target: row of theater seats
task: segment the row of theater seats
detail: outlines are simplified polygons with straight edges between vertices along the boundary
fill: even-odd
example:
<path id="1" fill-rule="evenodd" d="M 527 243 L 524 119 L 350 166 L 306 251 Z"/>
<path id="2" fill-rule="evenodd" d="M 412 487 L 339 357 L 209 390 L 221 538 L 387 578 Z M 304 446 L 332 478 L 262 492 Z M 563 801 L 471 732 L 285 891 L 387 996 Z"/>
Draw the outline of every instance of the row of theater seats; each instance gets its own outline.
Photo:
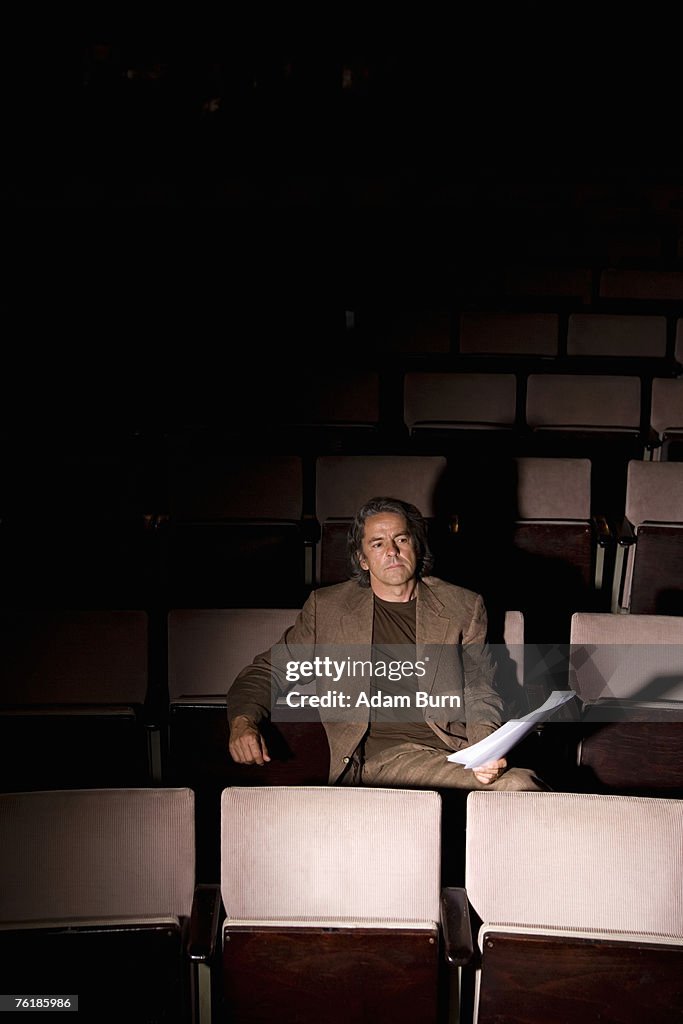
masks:
<path id="1" fill-rule="evenodd" d="M 594 466 L 592 492 L 594 512 L 616 513 L 623 508 L 626 462 L 630 459 L 680 461 L 683 449 L 683 380 L 679 377 L 650 377 L 631 372 L 612 373 L 566 372 L 523 373 L 511 368 L 461 368 L 453 369 L 415 369 L 402 372 L 396 382 L 374 371 L 312 375 L 295 400 L 290 389 L 263 433 L 255 422 L 229 441 L 233 446 L 255 444 L 266 451 L 299 452 L 311 458 L 325 454 L 441 454 L 461 463 L 467 472 L 479 472 L 483 461 L 511 457 L 561 456 L 590 458 Z"/>
<path id="2" fill-rule="evenodd" d="M 571 312 L 557 300 L 553 311 L 547 311 L 537 293 L 524 310 L 475 308 L 471 310 L 426 309 L 414 310 L 400 306 L 347 310 L 345 315 L 346 329 L 361 332 L 371 349 L 375 347 L 406 357 L 450 357 L 458 362 L 482 357 L 499 360 L 510 358 L 520 363 L 543 360 L 546 366 L 562 366 L 567 372 L 572 365 L 585 368 L 594 365 L 618 367 L 649 365 L 651 372 L 663 371 L 674 362 L 683 365 L 683 318 L 672 316 L 665 299 L 658 313 L 627 311 Z M 683 299 L 683 278 L 679 278 L 679 299 Z M 672 293 L 668 301 L 675 302 L 676 298 Z M 585 292 L 583 285 L 576 292 Z"/>
<path id="3" fill-rule="evenodd" d="M 438 576 L 483 594 L 493 617 L 511 606 L 524 611 L 530 640 L 552 642 L 566 637 L 572 610 L 604 610 L 680 614 L 682 609 L 683 468 L 682 463 L 629 460 L 625 466 L 624 500 L 610 516 L 594 511 L 593 486 L 594 464 L 588 459 L 544 457 L 501 458 L 476 467 L 437 455 L 330 456 L 308 463 L 299 456 L 221 457 L 189 461 L 177 472 L 170 513 L 126 530 L 112 523 L 91 529 L 79 521 L 58 532 L 59 518 L 17 536 L 4 531 L 4 605 L 167 608 L 171 607 L 300 606 L 311 587 L 335 584 L 347 579 L 346 534 L 353 514 L 371 495 L 393 495 L 416 504 L 426 518 Z"/>
<path id="4" fill-rule="evenodd" d="M 375 1022 L 577 1024 L 590 1020 L 667 1024 L 679 1019 L 683 996 L 682 801 L 661 797 L 549 792 L 472 792 L 466 799 L 466 864 L 462 885 L 444 885 L 441 874 L 443 808 L 437 791 L 294 786 L 225 787 L 213 836 L 220 849 L 220 877 L 212 884 L 198 883 L 195 868 L 196 823 L 192 788 L 154 788 L 25 792 L 0 794 L 0 953 L 7 986 L 32 1009 L 42 997 L 62 1000 L 84 1021 L 185 1024 Z"/>
<path id="5" fill-rule="evenodd" d="M 524 407 L 520 417 L 519 404 L 520 379 L 515 373 L 434 371 L 405 372 L 403 384 L 403 420 L 411 438 L 438 430 L 479 429 L 518 431 L 519 426 L 532 432 L 525 435 L 529 443 L 537 442 L 539 433 L 551 430 L 591 430 L 616 433 L 623 430 L 636 437 L 642 450 L 651 450 L 653 457 L 669 457 L 672 442 L 680 441 L 683 406 L 682 378 L 654 377 L 648 387 L 637 375 L 548 373 L 527 375 L 521 383 L 524 388 Z M 642 431 L 644 413 L 649 416 L 649 436 Z M 441 439 L 435 434 L 431 442 Z M 650 399 L 644 409 L 644 398 Z"/>
<path id="6" fill-rule="evenodd" d="M 329 370 L 282 367 L 259 376 L 260 399 L 246 389 L 231 396 L 228 415 L 223 410 L 204 412 L 211 430 L 198 438 L 208 451 L 213 440 L 225 440 L 235 449 L 323 454 L 330 450 L 346 451 L 381 450 L 383 446 L 414 445 L 417 431 L 450 431 L 450 435 L 433 433 L 434 443 L 455 445 L 459 430 L 496 431 L 495 440 L 501 444 L 507 431 L 519 454 L 536 439 L 538 430 L 586 429 L 637 434 L 640 446 L 654 456 L 667 458 L 672 444 L 680 443 L 682 409 L 681 384 L 682 363 L 672 361 L 670 367 L 644 367 L 635 360 L 572 367 L 545 363 L 523 367 L 501 357 L 480 361 L 393 361 L 379 369 L 371 367 Z M 171 435 L 167 450 L 154 451 L 154 430 L 145 437 L 138 422 L 134 442 L 122 436 L 120 451 L 111 453 L 110 464 L 117 457 L 130 459 L 128 489 L 142 488 L 144 482 L 131 479 L 136 471 L 153 469 L 160 478 L 165 471 L 163 460 L 177 458 L 192 435 L 193 425 L 166 419 L 159 410 L 158 429 Z M 43 431 L 33 444 L 28 429 L 10 427 L 4 444 L 10 469 L 16 452 L 30 461 L 23 475 L 42 469 L 51 457 L 66 463 L 71 437 L 58 437 L 59 448 L 51 447 L 52 433 Z M 236 367 L 246 375 L 249 371 L 236 361 Z M 89 432 L 80 436 L 86 444 Z"/>
<path id="7" fill-rule="evenodd" d="M 229 757 L 226 692 L 239 672 L 258 653 L 275 644 L 297 616 L 296 608 L 174 609 L 168 614 L 162 650 L 154 644 L 147 613 L 138 611 L 5 613 L 2 634 L 2 701 L 0 705 L 0 778 L 2 791 L 161 785 L 195 790 L 198 833 L 198 878 L 208 882 L 217 879 L 216 823 L 221 789 L 235 785 L 326 785 L 329 775 L 329 749 L 321 721 L 281 706 L 265 731 L 272 762 L 266 768 L 234 765 Z M 553 788 L 571 791 L 683 796 L 683 687 L 683 617 L 574 613 L 569 644 L 537 644 L 526 641 L 524 615 L 508 610 L 499 636 L 491 636 L 497 687 L 503 699 L 506 718 L 517 718 L 539 707 L 553 689 L 572 690 L 578 698 L 531 734 L 510 754 L 512 762 L 536 768 Z"/>
<path id="8" fill-rule="evenodd" d="M 309 552 L 320 515 L 317 477 L 327 455 L 426 456 L 447 458 L 453 477 L 452 492 L 441 502 L 447 515 L 460 514 L 464 494 L 483 491 L 488 495 L 497 478 L 507 487 L 505 459 L 542 457 L 591 459 L 591 513 L 623 517 L 629 460 L 681 461 L 683 428 L 683 378 L 641 378 L 632 374 L 469 372 L 414 370 L 401 375 L 398 395 L 380 398 L 380 375 L 375 372 L 298 375 L 299 398 L 279 381 L 280 404 L 266 401 L 262 415 L 255 406 L 250 416 L 231 416 L 230 424 L 171 430 L 88 430 L 9 430 L 1 439 L 7 483 L 0 501 L 0 560 L 4 592 L 11 603 L 22 592 L 40 601 L 47 586 L 54 597 L 81 582 L 79 602 L 89 593 L 115 603 L 148 603 L 156 589 L 173 604 L 190 598 L 172 593 L 175 562 L 182 577 L 182 540 L 188 523 L 203 524 L 207 550 L 196 557 L 221 564 L 226 534 L 216 527 L 227 520 L 253 526 L 250 546 L 243 529 L 235 552 L 237 572 L 263 554 L 270 541 L 264 527 L 273 522 L 298 524 Z M 284 566 L 293 581 L 299 577 L 301 559 L 293 551 Z M 387 479 L 387 473 L 368 493 L 378 493 L 380 481 L 397 492 L 406 478 Z M 303 585 L 317 582 L 311 566 L 307 566 Z M 290 600 L 281 593 L 271 592 L 269 604 Z M 395 431 L 391 403 L 400 405 Z"/>
<path id="9" fill-rule="evenodd" d="M 2 606 L 143 608 L 158 615 L 173 607 L 300 606 L 311 588 L 347 579 L 346 536 L 354 512 L 373 494 L 395 495 L 416 504 L 428 521 L 437 575 L 484 594 L 492 617 L 511 607 L 525 612 L 528 638 L 537 643 L 566 639 L 572 611 L 604 610 L 676 614 L 682 613 L 683 466 L 681 462 L 628 459 L 613 467 L 619 481 L 610 492 L 611 512 L 594 497 L 596 472 L 605 491 L 604 465 L 585 458 L 548 456 L 496 457 L 481 462 L 431 454 L 327 455 L 308 460 L 299 455 L 197 453 L 193 450 L 173 466 L 167 511 L 159 515 L 124 513 L 116 522 L 78 505 L 46 512 L 33 505 L 30 518 L 2 523 Z"/>
<path id="10" fill-rule="evenodd" d="M 469 363 L 461 360 L 448 366 L 432 361 L 411 368 L 319 371 L 297 374 L 283 373 L 263 409 L 242 410 L 229 426 L 215 423 L 217 435 L 223 429 L 234 445 L 317 455 L 334 451 L 349 453 L 396 450 L 419 451 L 430 445 L 434 451 L 466 451 L 469 446 L 487 452 L 495 445 L 518 454 L 531 454 L 562 442 L 558 432 L 587 432 L 609 439 L 613 445 L 628 442 L 632 457 L 679 458 L 683 416 L 681 365 L 666 371 L 642 370 L 627 361 L 617 370 L 613 365 L 577 368 L 544 366 L 522 368 L 502 359 Z"/>
<path id="11" fill-rule="evenodd" d="M 575 610 L 601 610 L 679 614 L 683 504 L 683 470 L 680 464 L 629 460 L 625 465 L 624 503 L 618 517 L 602 515 L 593 502 L 593 465 L 589 459 L 541 457 L 503 459 L 482 467 L 479 475 L 470 475 L 441 456 L 328 456 L 316 460 L 316 517 L 320 527 L 320 540 L 316 547 L 315 579 L 323 586 L 346 579 L 346 532 L 352 517 L 374 485 L 377 493 L 399 494 L 419 507 L 428 520 L 438 575 L 484 594 L 492 609 L 516 607 L 525 612 L 534 642 L 555 641 L 568 630 L 569 616 Z"/>

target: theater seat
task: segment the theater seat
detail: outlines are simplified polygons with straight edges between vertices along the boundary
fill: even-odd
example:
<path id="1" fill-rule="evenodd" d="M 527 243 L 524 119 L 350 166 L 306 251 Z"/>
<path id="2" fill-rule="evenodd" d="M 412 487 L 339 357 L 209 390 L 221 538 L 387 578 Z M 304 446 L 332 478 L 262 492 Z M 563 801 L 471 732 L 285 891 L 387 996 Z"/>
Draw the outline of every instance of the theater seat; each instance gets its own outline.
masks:
<path id="1" fill-rule="evenodd" d="M 656 796 L 683 797 L 683 617 L 658 615 L 625 615 L 576 613 L 572 618 L 569 682 L 581 701 L 582 708 L 576 755 L 579 788 L 587 791 Z"/>
<path id="2" fill-rule="evenodd" d="M 300 607 L 306 592 L 306 537 L 304 519 L 303 460 L 301 456 L 227 451 L 203 438 L 204 443 L 174 444 L 169 457 L 167 512 L 157 518 L 159 598 L 163 607 Z"/>
<path id="3" fill-rule="evenodd" d="M 30 995 L 78 997 L 78 1007 L 73 1017 L 88 1024 L 165 1021 L 175 1024 L 191 1023 L 200 980 L 187 955 L 195 896 L 194 794 L 188 789 L 111 789 L 0 794 L 0 955 L 5 991 Z"/>
<path id="4" fill-rule="evenodd" d="M 658 443 L 653 450 L 653 459 L 659 461 L 683 461 L 683 377 L 673 378 L 656 377 L 652 379 L 650 423 Z"/>
<path id="5" fill-rule="evenodd" d="M 450 455 L 475 460 L 508 448 L 514 443 L 517 408 L 517 379 L 514 373 L 478 372 L 433 372 L 411 371 L 404 374 L 403 417 L 411 451 Z"/>
<path id="6" fill-rule="evenodd" d="M 149 614 L 142 610 L 41 610 L 17 608 L 3 610 L 0 616 L 0 667 L 3 682 L 0 703 L 0 788 L 4 791 L 149 785 L 160 779 L 160 733 L 149 670 Z"/>
<path id="7" fill-rule="evenodd" d="M 605 555 L 609 545 L 609 531 L 605 518 L 591 513 L 591 465 L 589 460 L 576 458 L 531 458 L 515 459 L 517 508 L 511 536 L 515 556 L 512 606 L 525 610 L 526 640 L 536 643 L 555 643 L 567 639 L 571 610 L 597 608 L 603 601 Z"/>
<path id="8" fill-rule="evenodd" d="M 461 1019 L 483 1024 L 577 1024 L 605 1020 L 628 1024 L 669 1024 L 679 1018 L 683 1001 L 683 862 L 683 801 L 659 798 L 549 792 L 476 792 L 467 797 L 466 893 L 476 953 L 466 970 Z"/>
<path id="9" fill-rule="evenodd" d="M 490 621 L 500 620 L 503 610 L 516 609 L 524 613 L 525 643 L 546 647 L 569 643 L 570 616 L 576 609 L 592 610 L 609 605 L 609 588 L 604 587 L 610 561 L 604 556 L 613 549 L 607 518 L 591 513 L 591 465 L 588 459 L 547 457 L 519 457 L 504 461 L 484 493 L 463 488 L 455 497 L 459 529 L 452 537 L 449 580 L 484 594 Z M 538 687 L 539 704 L 548 694 L 543 686 Z"/>
<path id="10" fill-rule="evenodd" d="M 441 958 L 440 855 L 440 796 L 432 791 L 330 787 L 227 788 L 222 797 L 221 893 L 226 917 L 222 930 L 222 971 L 224 1006 L 219 1020 L 309 1024 L 372 1021 L 378 1024 L 407 1020 L 428 1023 L 443 1019 Z"/>
<path id="11" fill-rule="evenodd" d="M 683 465 L 678 462 L 644 462 L 634 460 L 628 463 L 625 515 L 617 527 L 617 551 L 612 598 L 612 611 L 644 614 L 683 615 Z"/>
<path id="12" fill-rule="evenodd" d="M 592 467 L 591 492 L 591 511 L 602 515 L 619 514 L 623 509 L 628 459 L 644 459 L 647 439 L 641 430 L 641 379 L 635 375 L 601 374 L 575 374 L 561 372 L 528 375 L 525 420 L 530 432 L 528 448 L 528 455 L 582 458 L 590 459 Z"/>

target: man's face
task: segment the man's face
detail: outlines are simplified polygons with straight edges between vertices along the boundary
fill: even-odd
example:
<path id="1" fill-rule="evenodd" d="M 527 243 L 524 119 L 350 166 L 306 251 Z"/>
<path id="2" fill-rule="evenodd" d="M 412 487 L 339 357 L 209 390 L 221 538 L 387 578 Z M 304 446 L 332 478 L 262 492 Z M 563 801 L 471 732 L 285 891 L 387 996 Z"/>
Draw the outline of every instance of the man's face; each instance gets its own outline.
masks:
<path id="1" fill-rule="evenodd" d="M 417 563 L 417 556 L 413 539 L 409 532 L 405 517 L 399 514 L 387 512 L 368 517 L 365 523 L 362 545 L 361 567 L 370 571 L 371 580 L 376 580 L 383 586 L 398 586 L 412 579 L 415 575 Z"/>

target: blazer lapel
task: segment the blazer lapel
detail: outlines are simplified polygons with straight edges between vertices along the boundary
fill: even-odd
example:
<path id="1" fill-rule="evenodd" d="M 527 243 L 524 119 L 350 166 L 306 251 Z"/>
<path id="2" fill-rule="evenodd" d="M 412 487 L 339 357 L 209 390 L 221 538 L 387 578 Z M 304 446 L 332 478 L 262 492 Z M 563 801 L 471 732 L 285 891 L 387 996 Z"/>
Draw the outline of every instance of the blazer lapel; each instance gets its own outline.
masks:
<path id="1" fill-rule="evenodd" d="M 364 588 L 356 587 L 348 598 L 340 616 L 336 643 L 358 645 L 370 649 L 372 641 L 373 619 L 373 593 L 371 588 Z"/>
<path id="2" fill-rule="evenodd" d="M 450 622 L 450 617 L 443 613 L 445 607 L 434 595 L 428 586 L 419 581 L 417 595 L 416 624 L 416 659 L 425 662 L 427 671 L 421 685 L 428 693 L 432 690 L 436 676 L 440 658 Z"/>

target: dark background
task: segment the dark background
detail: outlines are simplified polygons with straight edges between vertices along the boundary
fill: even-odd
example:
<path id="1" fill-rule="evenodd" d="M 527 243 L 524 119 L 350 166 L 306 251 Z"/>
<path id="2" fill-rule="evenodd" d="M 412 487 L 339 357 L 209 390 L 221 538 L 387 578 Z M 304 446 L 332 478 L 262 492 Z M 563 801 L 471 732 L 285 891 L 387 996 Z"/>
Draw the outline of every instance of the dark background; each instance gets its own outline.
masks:
<path id="1" fill-rule="evenodd" d="M 79 25 L 78 30 L 37 24 L 6 40 L 8 75 L 4 201 L 6 321 L 1 415 L 5 426 L 127 421 L 143 426 L 225 415 L 227 402 L 265 404 L 284 367 L 363 361 L 375 357 L 344 333 L 344 311 L 372 303 L 453 309 L 502 265 L 593 266 L 604 256 L 576 199 L 583 187 L 600 185 L 628 227 L 643 188 L 682 183 L 681 89 L 671 27 L 664 13 L 602 9 L 599 17 L 584 7 L 528 5 L 512 13 L 487 8 L 458 14 L 453 24 L 402 24 L 378 45 L 349 43 L 349 26 L 335 38 L 308 25 L 309 43 L 296 26 L 261 28 L 209 21 L 201 29 L 158 21 L 145 29 Z M 681 264 L 671 227 L 658 265 L 674 268 Z"/>

